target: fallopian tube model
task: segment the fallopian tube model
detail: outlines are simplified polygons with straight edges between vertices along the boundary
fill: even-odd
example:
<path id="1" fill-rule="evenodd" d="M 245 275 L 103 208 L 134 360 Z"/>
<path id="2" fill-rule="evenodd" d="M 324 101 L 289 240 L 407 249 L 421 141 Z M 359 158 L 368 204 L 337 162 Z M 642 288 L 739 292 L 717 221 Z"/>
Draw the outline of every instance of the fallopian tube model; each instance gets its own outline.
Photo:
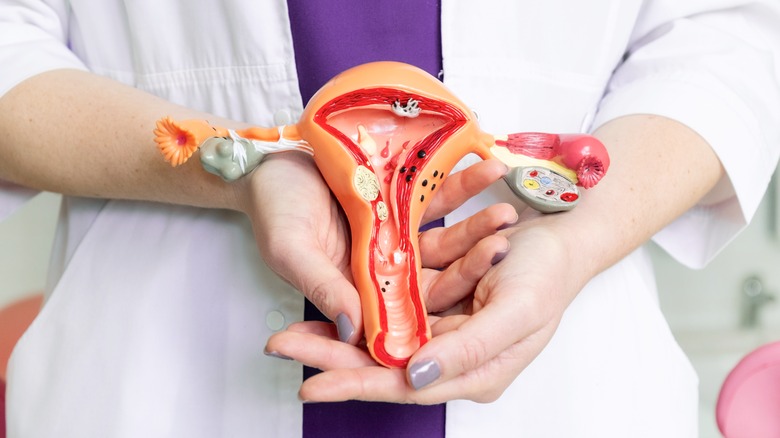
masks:
<path id="1" fill-rule="evenodd" d="M 494 136 L 480 130 L 474 114 L 436 79 L 416 67 L 396 62 L 378 62 L 355 67 L 333 78 L 312 97 L 297 124 L 274 128 L 250 128 L 236 132 L 198 120 L 174 121 L 167 117 L 158 121 L 155 135 L 160 151 L 173 166 L 181 165 L 199 148 L 203 167 L 230 182 L 251 171 L 269 153 L 298 150 L 312 154 L 318 168 L 347 215 L 352 235 L 351 262 L 355 284 L 361 298 L 367 347 L 377 362 L 389 367 L 404 367 L 413 353 L 430 339 L 431 333 L 420 289 L 421 262 L 418 246 L 418 230 L 423 213 L 455 164 L 468 153 L 474 152 L 483 159 L 498 158 L 512 169 L 504 179 L 517 195 L 537 210 L 553 212 L 572 209 L 580 197 L 577 185 L 590 189 L 603 177 L 610 163 L 604 145 L 591 136 L 530 133 Z"/>

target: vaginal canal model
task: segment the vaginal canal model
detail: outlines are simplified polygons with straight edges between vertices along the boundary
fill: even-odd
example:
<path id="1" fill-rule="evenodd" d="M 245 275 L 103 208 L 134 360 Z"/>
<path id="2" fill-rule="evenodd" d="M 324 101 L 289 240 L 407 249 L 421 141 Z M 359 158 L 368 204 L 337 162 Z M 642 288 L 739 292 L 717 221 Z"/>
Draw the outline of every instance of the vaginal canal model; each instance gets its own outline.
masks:
<path id="1" fill-rule="evenodd" d="M 413 353 L 430 339 L 431 333 L 420 288 L 421 261 L 417 242 L 421 216 L 457 162 L 471 152 L 483 159 L 495 158 L 507 164 L 511 170 L 504 178 L 514 193 L 532 207 L 547 214 L 572 209 L 581 197 L 578 187 L 591 188 L 604 176 L 609 166 L 608 152 L 600 141 L 590 135 L 529 132 L 498 136 L 481 131 L 474 113 L 438 80 L 414 66 L 393 62 L 375 62 L 352 68 L 334 77 L 313 96 L 296 124 L 276 127 L 256 127 L 235 131 L 197 120 L 176 121 L 164 116 L 154 130 L 159 150 L 172 166 L 181 165 L 198 149 L 203 168 L 231 182 L 257 167 L 267 154 L 298 150 L 312 155 L 317 167 L 348 217 L 352 237 L 351 260 L 354 281 L 361 298 L 367 347 L 377 362 L 388 367 L 404 367 Z"/>

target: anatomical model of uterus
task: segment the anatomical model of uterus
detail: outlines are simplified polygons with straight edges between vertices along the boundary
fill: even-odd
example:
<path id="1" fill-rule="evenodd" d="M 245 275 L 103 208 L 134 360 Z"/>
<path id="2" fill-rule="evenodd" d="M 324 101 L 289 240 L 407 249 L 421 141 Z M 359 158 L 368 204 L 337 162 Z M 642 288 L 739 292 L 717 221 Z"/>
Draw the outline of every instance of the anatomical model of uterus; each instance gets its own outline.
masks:
<path id="1" fill-rule="evenodd" d="M 609 165 L 609 158 L 603 145 L 593 137 L 580 134 L 519 133 L 501 137 L 486 133 L 480 129 L 474 114 L 439 81 L 416 67 L 396 62 L 377 62 L 355 67 L 333 78 L 312 97 L 297 124 L 273 128 L 256 127 L 237 131 L 211 125 L 202 120 L 174 121 L 167 117 L 159 120 L 155 131 L 157 144 L 168 161 L 175 166 L 183 163 L 199 148 L 203 167 L 231 182 L 251 171 L 269 153 L 297 150 L 312 154 L 316 165 L 347 215 L 352 236 L 351 261 L 354 283 L 360 294 L 367 347 L 376 361 L 388 367 L 404 367 L 414 352 L 430 339 L 431 333 L 420 288 L 421 266 L 417 235 L 423 213 L 457 162 L 472 151 L 483 159 L 498 158 L 512 169 L 505 178 L 512 191 L 531 206 L 543 212 L 557 212 L 572 209 L 580 198 L 578 187 L 590 188 L 603 177 Z"/>

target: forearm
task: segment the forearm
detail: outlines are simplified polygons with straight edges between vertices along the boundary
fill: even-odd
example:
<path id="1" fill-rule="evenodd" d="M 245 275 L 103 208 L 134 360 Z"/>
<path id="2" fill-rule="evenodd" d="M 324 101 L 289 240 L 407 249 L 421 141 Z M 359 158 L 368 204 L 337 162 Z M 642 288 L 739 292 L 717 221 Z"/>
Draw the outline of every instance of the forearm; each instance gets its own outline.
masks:
<path id="1" fill-rule="evenodd" d="M 78 196 L 145 200 L 208 207 L 239 209 L 239 185 L 225 184 L 220 178 L 207 173 L 194 161 L 174 169 L 164 162 L 156 147 L 152 131 L 158 118 L 167 114 L 179 119 L 204 118 L 223 125 L 239 127 L 236 123 L 217 119 L 210 115 L 178 106 L 157 97 L 106 78 L 75 70 L 58 70 L 35 76 L 21 83 L 0 99 L 0 130 L 3 134 L 0 143 L 0 178 L 33 188 Z"/>
<path id="2" fill-rule="evenodd" d="M 595 134 L 606 146 L 609 151 L 612 163 L 607 175 L 598 186 L 585 192 L 578 207 L 567 213 L 543 216 L 531 220 L 551 227 L 563 240 L 568 249 L 570 267 L 577 272 L 581 281 L 586 281 L 618 261 L 643 244 L 657 232 L 693 206 L 709 193 L 724 173 L 719 160 L 706 141 L 684 125 L 663 117 L 636 115 L 613 120 L 597 130 Z"/>

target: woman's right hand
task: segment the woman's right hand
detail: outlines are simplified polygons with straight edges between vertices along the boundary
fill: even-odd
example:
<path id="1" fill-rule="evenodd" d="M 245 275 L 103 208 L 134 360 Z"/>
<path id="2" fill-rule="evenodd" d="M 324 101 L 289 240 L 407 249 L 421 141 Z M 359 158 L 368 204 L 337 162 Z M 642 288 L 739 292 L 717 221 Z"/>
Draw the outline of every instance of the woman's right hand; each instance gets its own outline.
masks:
<path id="1" fill-rule="evenodd" d="M 250 175 L 236 183 L 243 194 L 243 210 L 251 219 L 257 244 L 262 256 L 271 269 L 299 290 L 328 318 L 338 322 L 339 339 L 354 344 L 362 338 L 362 316 L 359 295 L 351 280 L 349 223 L 310 157 L 302 153 L 293 152 L 271 155 Z M 509 204 L 498 204 L 451 228 L 431 230 L 422 234 L 420 240 L 423 267 L 431 267 L 424 272 L 423 285 L 428 295 L 437 297 L 437 307 L 444 309 L 471 293 L 496 256 L 507 251 L 508 243 L 505 237 L 496 234 L 497 229 L 515 222 L 518 216 Z M 507 168 L 496 161 L 485 161 L 450 176 L 429 208 L 423 221 L 429 221 L 448 213 L 504 175 Z"/>

